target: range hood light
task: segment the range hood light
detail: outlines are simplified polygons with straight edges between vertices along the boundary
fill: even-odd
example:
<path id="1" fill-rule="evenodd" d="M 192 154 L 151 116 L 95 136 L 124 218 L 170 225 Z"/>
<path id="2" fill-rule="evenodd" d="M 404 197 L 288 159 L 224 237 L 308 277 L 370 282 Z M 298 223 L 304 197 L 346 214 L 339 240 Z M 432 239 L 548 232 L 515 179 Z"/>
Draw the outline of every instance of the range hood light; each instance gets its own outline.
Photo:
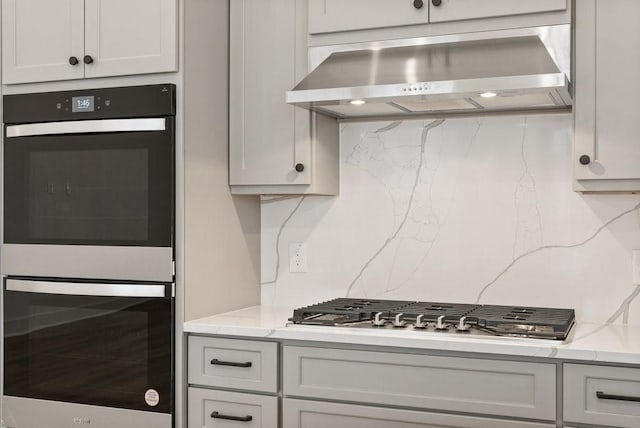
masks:
<path id="1" fill-rule="evenodd" d="M 355 100 L 348 101 L 350 102 L 350 104 L 358 106 L 364 105 L 366 102 L 366 101 L 359 99 Z"/>
<path id="2" fill-rule="evenodd" d="M 493 92 L 485 92 L 480 94 L 480 96 L 484 98 L 493 98 L 497 96 L 497 93 Z"/>

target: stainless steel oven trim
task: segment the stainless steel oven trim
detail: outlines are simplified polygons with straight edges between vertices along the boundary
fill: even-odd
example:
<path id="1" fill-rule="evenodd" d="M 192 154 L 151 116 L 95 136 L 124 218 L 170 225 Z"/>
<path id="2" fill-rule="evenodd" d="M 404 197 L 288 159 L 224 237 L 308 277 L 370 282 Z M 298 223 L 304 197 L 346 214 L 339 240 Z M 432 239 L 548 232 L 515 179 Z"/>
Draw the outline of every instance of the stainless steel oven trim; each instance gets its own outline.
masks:
<path id="1" fill-rule="evenodd" d="M 157 284 L 116 284 L 94 283 L 83 283 L 61 282 L 6 279 L 6 289 L 10 291 L 45 294 L 70 295 L 116 297 L 137 297 L 160 298 L 165 297 L 165 285 Z"/>
<path id="2" fill-rule="evenodd" d="M 2 396 L 2 415 L 7 428 L 18 428 L 40 426 L 85 426 L 93 428 L 172 428 L 172 414 L 88 405 L 26 398 L 10 396 Z M 168 397 L 160 397 L 160 399 L 168 399 Z"/>
<path id="3" fill-rule="evenodd" d="M 2 244 L 0 248 L 0 257 L 2 261 L 3 275 L 10 276 L 57 278 L 88 278 L 96 280 L 174 282 L 173 247 L 101 246 L 71 245 L 17 244 Z"/>
<path id="4" fill-rule="evenodd" d="M 99 133 L 122 132 L 161 131 L 166 130 L 166 118 L 141 118 L 139 119 L 112 119 L 90 120 L 39 123 L 15 125 L 10 125 L 6 127 L 6 138 L 49 135 L 68 134 Z"/>

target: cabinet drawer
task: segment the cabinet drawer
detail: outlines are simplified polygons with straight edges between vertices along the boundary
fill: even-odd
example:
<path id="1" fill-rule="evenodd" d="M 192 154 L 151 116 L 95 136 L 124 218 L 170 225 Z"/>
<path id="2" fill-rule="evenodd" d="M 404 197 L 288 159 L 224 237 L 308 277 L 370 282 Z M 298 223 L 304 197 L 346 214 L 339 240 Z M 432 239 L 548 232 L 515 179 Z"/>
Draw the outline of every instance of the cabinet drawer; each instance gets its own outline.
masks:
<path id="1" fill-rule="evenodd" d="M 398 428 L 541 428 L 552 428 L 556 425 L 503 420 L 455 415 L 450 415 L 424 412 L 331 403 L 316 402 L 307 400 L 285 399 L 283 403 L 283 426 L 287 428 L 324 428 L 328 427 L 351 428 L 387 428 L 391 427 Z"/>
<path id="2" fill-rule="evenodd" d="M 251 390 L 277 393 L 277 343 L 190 336 L 188 344 L 188 384 Z"/>
<path id="3" fill-rule="evenodd" d="M 197 388 L 188 388 L 188 428 L 195 428 L 207 427 L 224 428 L 241 427 L 252 428 L 276 428 L 278 423 L 278 397 L 272 397 L 201 389 Z"/>
<path id="4" fill-rule="evenodd" d="M 283 391 L 286 396 L 306 397 L 430 409 L 436 409 L 546 420 L 555 420 L 556 367 L 552 364 L 532 363 L 375 352 L 285 346 L 284 351 L 284 364 Z"/>
<path id="5" fill-rule="evenodd" d="M 640 401 L 633 401 L 633 399 L 640 400 L 640 368 L 624 368 L 586 365 L 564 364 L 564 420 L 571 422 L 584 423 L 602 426 L 610 426 L 634 428 L 640 427 Z"/>

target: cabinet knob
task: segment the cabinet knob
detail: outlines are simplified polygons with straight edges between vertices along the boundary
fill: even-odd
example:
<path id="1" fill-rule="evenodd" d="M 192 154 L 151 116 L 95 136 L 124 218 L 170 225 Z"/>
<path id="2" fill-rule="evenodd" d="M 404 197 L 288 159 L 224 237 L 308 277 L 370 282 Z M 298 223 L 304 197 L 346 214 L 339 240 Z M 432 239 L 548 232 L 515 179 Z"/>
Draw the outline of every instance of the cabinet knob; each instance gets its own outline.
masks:
<path id="1" fill-rule="evenodd" d="M 83 59 L 83 62 L 88 65 L 88 64 L 92 64 L 94 62 L 93 58 L 89 55 L 85 55 Z"/>
<path id="2" fill-rule="evenodd" d="M 423 6 L 424 5 L 423 0 L 414 0 L 413 4 L 414 8 L 419 9 L 421 9 Z"/>
<path id="3" fill-rule="evenodd" d="M 579 159 L 580 164 L 585 165 L 589 165 L 591 162 L 591 160 L 589 156 L 587 155 L 581 155 Z"/>
<path id="4" fill-rule="evenodd" d="M 295 165 L 295 170 L 298 172 L 303 172 L 305 168 L 304 164 L 300 163 L 299 163 Z"/>
<path id="5" fill-rule="evenodd" d="M 442 0 L 432 0 L 432 5 L 436 7 L 440 6 L 442 4 Z"/>
<path id="6" fill-rule="evenodd" d="M 74 66 L 78 64 L 79 62 L 78 58 L 74 56 L 71 56 L 68 61 L 70 65 Z"/>

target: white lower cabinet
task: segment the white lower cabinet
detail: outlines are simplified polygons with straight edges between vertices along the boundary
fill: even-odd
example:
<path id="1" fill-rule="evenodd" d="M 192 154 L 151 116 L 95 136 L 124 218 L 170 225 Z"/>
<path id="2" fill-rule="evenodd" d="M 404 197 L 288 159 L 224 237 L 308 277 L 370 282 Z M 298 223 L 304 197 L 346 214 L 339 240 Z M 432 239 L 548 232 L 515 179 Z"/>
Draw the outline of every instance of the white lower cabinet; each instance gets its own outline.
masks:
<path id="1" fill-rule="evenodd" d="M 235 427 L 260 428 L 278 428 L 278 398 L 269 396 L 203 389 L 191 387 L 188 391 L 188 426 L 192 428 L 196 427 L 203 428 L 231 428 Z"/>
<path id="2" fill-rule="evenodd" d="M 463 412 L 500 417 L 556 421 L 556 368 L 555 364 L 441 356 L 402 354 L 398 353 L 290 346 L 285 346 L 283 354 L 283 392 L 286 397 L 299 397 L 323 400 L 335 400 L 385 406 L 418 408 L 452 412 Z"/>
<path id="3" fill-rule="evenodd" d="M 278 365 L 278 344 L 273 342 L 246 340 L 190 335 L 188 339 L 187 376 L 189 386 L 187 399 L 188 417 L 188 428 L 231 428 L 236 427 L 259 428 L 279 428 Z"/>
<path id="4" fill-rule="evenodd" d="M 564 385 L 563 405 L 564 409 L 564 419 L 570 423 L 580 423 L 593 425 L 601 427 L 613 427 L 636 428 L 640 427 L 640 368 L 614 367 L 591 365 L 565 364 L 563 381 Z"/>
<path id="5" fill-rule="evenodd" d="M 561 363 L 553 359 L 519 361 L 487 355 L 431 355 L 399 352 L 391 347 L 369 347 L 362 349 L 347 349 L 328 346 L 304 346 L 300 343 L 240 339 L 218 336 L 189 335 L 188 340 L 188 428 L 436 428 L 580 428 L 585 427 L 640 428 L 640 367 L 619 367 L 590 364 L 563 363 L 563 370 L 559 370 Z M 559 421 L 558 403 L 561 407 L 563 422 Z M 556 396 L 561 383 L 563 396 Z"/>
<path id="6" fill-rule="evenodd" d="M 272 342 L 264 342 L 230 339 L 195 336 L 190 336 L 188 342 L 188 363 L 189 367 L 188 378 L 189 384 L 209 386 L 213 387 L 275 393 L 277 392 L 277 344 Z"/>
<path id="7" fill-rule="evenodd" d="M 355 405 L 322 402 L 294 399 L 284 399 L 283 404 L 283 427 L 288 428 L 325 428 L 329 427 L 342 428 L 455 428 L 548 428 L 555 427 L 555 424 L 547 424 L 455 415 Z"/>

